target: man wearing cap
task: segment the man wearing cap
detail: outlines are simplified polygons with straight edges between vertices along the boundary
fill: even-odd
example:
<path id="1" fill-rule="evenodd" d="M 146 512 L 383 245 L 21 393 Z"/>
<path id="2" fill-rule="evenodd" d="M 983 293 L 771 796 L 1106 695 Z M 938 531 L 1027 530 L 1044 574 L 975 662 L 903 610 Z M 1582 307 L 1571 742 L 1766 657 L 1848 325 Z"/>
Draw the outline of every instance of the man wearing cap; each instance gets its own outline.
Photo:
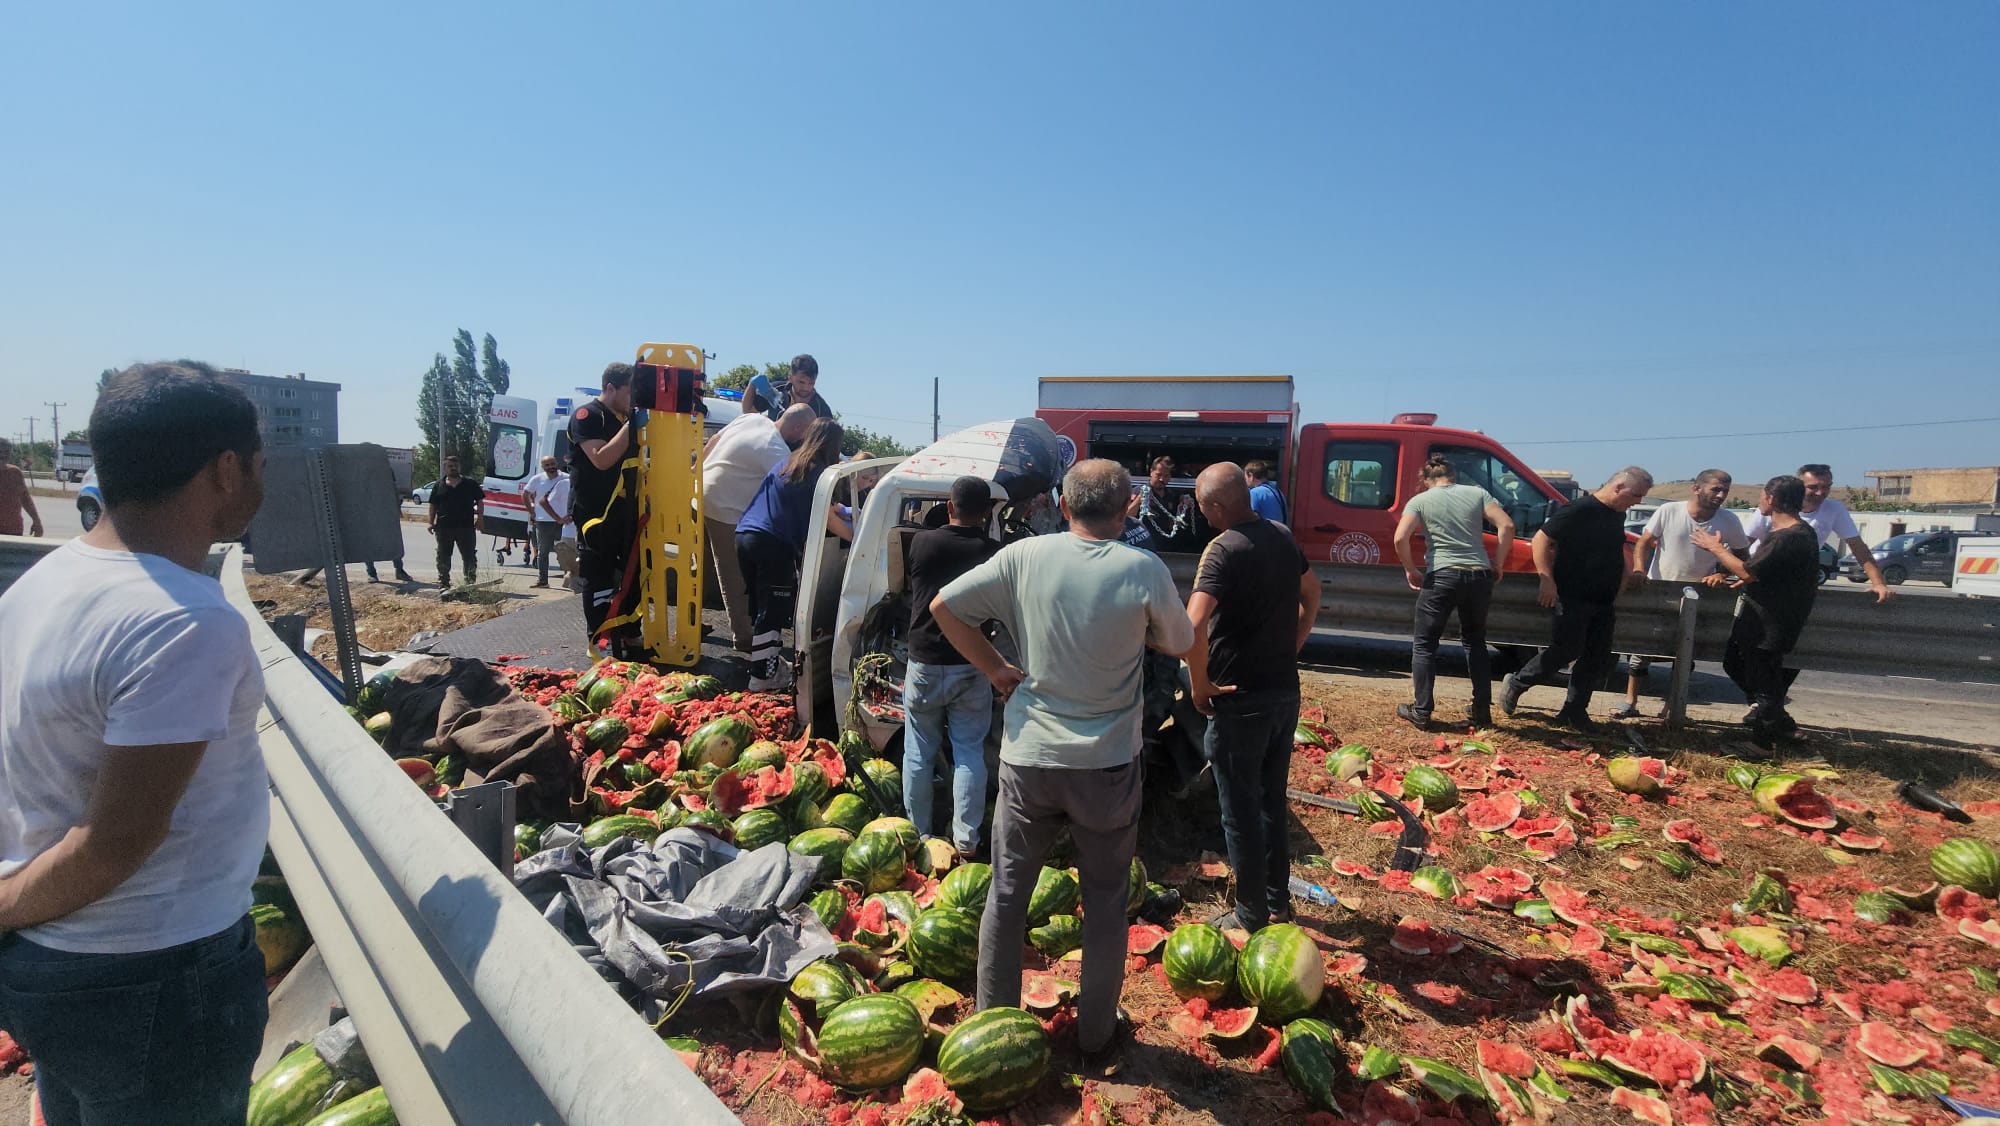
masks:
<path id="1" fill-rule="evenodd" d="M 922 835 L 932 836 L 934 778 L 944 746 L 951 747 L 952 781 L 951 838 L 961 857 L 970 859 L 980 846 L 987 781 L 984 744 L 992 722 L 993 685 L 941 632 L 930 604 L 946 585 L 990 558 L 1000 546 L 986 534 L 993 502 L 990 483 L 975 475 L 956 478 L 950 492 L 948 524 L 917 533 L 911 540 L 906 565 L 912 596 L 904 702 L 909 725 L 903 768 L 905 810 Z"/>

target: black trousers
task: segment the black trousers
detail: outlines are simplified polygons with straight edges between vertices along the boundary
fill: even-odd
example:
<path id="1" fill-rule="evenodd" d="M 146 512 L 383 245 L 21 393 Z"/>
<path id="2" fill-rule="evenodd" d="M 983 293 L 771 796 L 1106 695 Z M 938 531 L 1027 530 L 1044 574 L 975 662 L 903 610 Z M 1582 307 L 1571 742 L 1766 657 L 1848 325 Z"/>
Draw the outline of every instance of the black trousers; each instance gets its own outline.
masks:
<path id="1" fill-rule="evenodd" d="M 585 519 L 579 515 L 578 576 L 582 583 L 582 598 L 587 630 L 593 638 L 597 637 L 604 622 L 618 610 L 617 597 L 623 584 L 628 557 L 633 548 L 636 528 L 636 504 L 622 499 L 610 505 L 601 518 Z M 613 640 L 614 650 L 621 647 L 624 639 L 636 637 L 637 630 L 626 630 Z"/>
<path id="2" fill-rule="evenodd" d="M 450 576 L 450 560 L 454 548 L 458 551 L 466 583 L 474 581 L 476 571 L 477 527 L 448 528 L 440 526 L 435 529 L 437 544 L 436 563 L 440 584 L 448 584 Z"/>
<path id="3" fill-rule="evenodd" d="M 1414 685 L 1414 710 L 1428 720 L 1434 705 L 1435 657 L 1446 622 L 1454 612 L 1458 617 L 1471 680 L 1473 711 L 1489 711 L 1491 704 L 1491 679 L 1490 656 L 1485 639 L 1494 580 L 1492 571 L 1457 568 L 1445 568 L 1427 573 L 1416 605 L 1412 652 L 1412 674 Z"/>
<path id="4" fill-rule="evenodd" d="M 750 661 L 767 677 L 782 654 L 782 631 L 792 625 L 800 565 L 799 554 L 784 540 L 760 531 L 744 530 L 737 533 L 735 544 L 739 564 L 748 593 L 752 630 L 749 648 Z"/>
<path id="5" fill-rule="evenodd" d="M 1734 620 L 1724 655 L 1724 671 L 1745 695 L 1752 709 L 1751 722 L 1753 727 L 1789 727 L 1794 725 L 1784 707 L 1787 690 L 1797 673 L 1783 666 L 1784 651 L 1771 646 L 1763 620 L 1755 609 L 1745 605 Z"/>
<path id="6" fill-rule="evenodd" d="M 1612 639 L 1615 622 L 1614 605 L 1564 600 L 1553 610 L 1551 645 L 1542 650 L 1514 675 L 1513 680 L 1523 688 L 1549 682 L 1560 669 L 1573 663 L 1563 713 L 1585 715 L 1592 694 L 1614 666 Z"/>

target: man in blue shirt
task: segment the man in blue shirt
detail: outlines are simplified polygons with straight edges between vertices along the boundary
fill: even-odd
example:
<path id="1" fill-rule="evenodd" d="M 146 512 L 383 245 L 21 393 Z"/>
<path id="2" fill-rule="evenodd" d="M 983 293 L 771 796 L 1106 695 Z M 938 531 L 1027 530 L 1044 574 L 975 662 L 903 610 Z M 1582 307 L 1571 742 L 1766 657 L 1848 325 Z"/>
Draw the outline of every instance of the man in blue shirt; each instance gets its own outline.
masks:
<path id="1" fill-rule="evenodd" d="M 1269 463 L 1261 460 L 1254 460 L 1245 464 L 1243 472 L 1250 485 L 1250 509 L 1258 516 L 1276 523 L 1285 523 L 1287 519 L 1285 502 L 1272 477 L 1274 471 Z"/>

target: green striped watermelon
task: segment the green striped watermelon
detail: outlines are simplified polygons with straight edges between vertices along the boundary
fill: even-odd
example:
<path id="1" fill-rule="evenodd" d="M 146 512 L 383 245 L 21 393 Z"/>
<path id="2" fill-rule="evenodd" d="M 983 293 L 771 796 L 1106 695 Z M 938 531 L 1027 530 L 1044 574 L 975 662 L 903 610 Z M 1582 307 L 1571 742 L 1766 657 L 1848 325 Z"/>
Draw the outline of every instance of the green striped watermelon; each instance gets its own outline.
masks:
<path id="1" fill-rule="evenodd" d="M 253 1084 L 249 1093 L 247 1126 L 292 1126 L 305 1120 L 337 1080 L 330 1067 L 309 1042 L 286 1054 Z"/>
<path id="2" fill-rule="evenodd" d="M 817 1016 L 822 1020 L 841 1005 L 855 997 L 857 992 L 851 979 L 839 964 L 828 958 L 806 965 L 792 980 L 788 988 L 790 995 L 802 1002 L 809 1002 Z"/>
<path id="3" fill-rule="evenodd" d="M 1237 984 L 1247 1001 L 1258 1007 L 1261 1016 L 1271 1023 L 1282 1024 L 1308 1013 L 1317 1003 L 1324 988 L 1325 966 L 1322 953 L 1306 932 L 1294 924 L 1272 924 L 1255 933 L 1245 945 L 1237 961 Z"/>
<path id="4" fill-rule="evenodd" d="M 613 716 L 604 716 L 594 721 L 584 729 L 584 744 L 587 751 L 616 751 L 630 736 L 630 728 L 623 720 Z"/>
<path id="5" fill-rule="evenodd" d="M 848 910 L 848 904 L 845 894 L 838 889 L 826 889 L 814 894 L 807 903 L 829 932 L 835 931 Z"/>
<path id="6" fill-rule="evenodd" d="M 1042 1080 L 1050 1060 L 1050 1047 L 1040 1021 L 1019 1008 L 996 1007 L 984 1010 L 959 1023 L 945 1038 L 937 1054 L 938 1071 L 945 1084 L 963 1101 L 968 1112 L 982 1117 L 1005 1109 L 1023 1100 Z"/>
<path id="7" fill-rule="evenodd" d="M 793 782 L 791 793 L 794 801 L 808 802 L 818 807 L 826 802 L 831 791 L 825 772 L 817 762 L 802 761 L 792 764 Z M 782 768 L 782 760 L 776 765 Z M 762 744 L 753 745 L 753 750 Z"/>
<path id="8" fill-rule="evenodd" d="M 907 855 L 901 840 L 893 832 L 864 830 L 845 851 L 841 861 L 841 877 L 859 883 L 866 893 L 880 892 L 895 887 L 902 881 L 907 864 Z"/>
<path id="9" fill-rule="evenodd" d="M 599 848 L 622 836 L 631 836 L 643 841 L 652 841 L 661 831 L 659 825 L 649 818 L 635 814 L 620 814 L 598 819 L 585 828 L 580 837 L 584 847 L 592 849 Z"/>
<path id="10" fill-rule="evenodd" d="M 1148 897 L 1148 874 L 1142 861 L 1136 855 L 1131 862 L 1128 877 L 1128 897 L 1126 912 L 1128 917 L 1136 915 Z"/>
<path id="11" fill-rule="evenodd" d="M 848 1090 L 871 1090 L 902 1081 L 915 1065 L 925 1046 L 925 1023 L 913 1004 L 899 995 L 878 993 L 856 998 L 839 1006 L 822 1024 L 816 1039 L 820 1068 L 826 1079 Z"/>
<path id="12" fill-rule="evenodd" d="M 601 713 L 613 706 L 627 689 L 627 684 L 622 680 L 614 677 L 606 676 L 596 680 L 586 688 L 579 687 L 577 694 L 582 697 L 585 705 L 592 713 Z"/>
<path id="13" fill-rule="evenodd" d="M 687 738 L 682 747 L 681 762 L 698 768 L 702 766 L 729 767 L 737 761 L 742 751 L 756 739 L 756 730 L 751 724 L 736 716 L 721 716 L 703 725 Z"/>
<path id="14" fill-rule="evenodd" d="M 1309 1104 L 1318 1110 L 1339 1113 L 1333 1094 L 1335 1084 L 1344 1068 L 1345 1056 L 1330 1025 L 1314 1018 L 1299 1018 L 1284 1026 L 1280 1041 L 1280 1058 L 1285 1073 L 1295 1089 L 1305 1096 Z"/>
<path id="15" fill-rule="evenodd" d="M 1433 766 L 1420 763 L 1410 768 L 1404 776 L 1401 795 L 1405 800 L 1421 797 L 1426 811 L 1438 812 L 1450 809 L 1459 802 L 1459 791 L 1455 782 L 1441 770 Z"/>
<path id="16" fill-rule="evenodd" d="M 740 849 L 749 851 L 771 843 L 786 841 L 790 828 L 781 814 L 769 808 L 762 808 L 745 812 L 732 825 L 735 844 Z"/>
<path id="17" fill-rule="evenodd" d="M 1225 996 L 1236 974 L 1237 951 L 1217 927 L 1204 923 L 1189 923 L 1178 926 L 1167 941 L 1162 962 L 1165 975 L 1171 988 L 1184 1000 L 1199 997 L 1212 1002 Z"/>
<path id="18" fill-rule="evenodd" d="M 977 969 L 979 917 L 969 911 L 945 907 L 933 907 L 923 913 L 912 927 L 905 949 L 918 970 L 926 976 L 946 980 L 961 980 L 970 976 Z"/>
<path id="19" fill-rule="evenodd" d="M 825 803 L 821 816 L 824 825 L 837 827 L 858 835 L 873 816 L 872 809 L 863 798 L 856 794 L 844 792 L 832 795 Z M 795 764 L 795 789 L 797 785 L 796 769 L 805 764 Z"/>
<path id="20" fill-rule="evenodd" d="M 978 915 L 983 914 L 987 901 L 992 878 L 991 866 L 983 863 L 969 862 L 949 871 L 939 885 L 935 900 L 936 905 L 966 910 Z"/>
<path id="21" fill-rule="evenodd" d="M 1079 881 L 1065 869 L 1045 866 L 1041 870 L 1029 902 L 1027 922 L 1030 927 L 1038 926 L 1054 915 L 1075 913 L 1081 904 Z"/>
<path id="22" fill-rule="evenodd" d="M 1988 842 L 1969 838 L 1951 838 L 1931 850 L 1929 861 L 1932 871 L 1943 884 L 1960 886 L 1978 895 L 1989 898 L 2000 896 L 2000 855 Z"/>
<path id="23" fill-rule="evenodd" d="M 885 816 L 872 819 L 856 837 L 872 832 L 887 832 L 898 838 L 902 843 L 907 861 L 915 861 L 922 842 L 922 837 L 913 822 L 906 818 L 898 816 Z"/>
<path id="24" fill-rule="evenodd" d="M 306 1121 L 305 1126 L 396 1126 L 397 1120 L 384 1089 L 378 1086 L 335 1105 L 324 1112 Z"/>
<path id="25" fill-rule="evenodd" d="M 1052 917 L 1040 927 L 1032 928 L 1028 933 L 1029 942 L 1042 954 L 1052 959 L 1058 959 L 1072 950 L 1079 948 L 1082 942 L 1082 922 L 1079 916 L 1072 914 L 1059 914 Z"/>
<path id="26" fill-rule="evenodd" d="M 843 829 L 825 827 L 801 833 L 791 839 L 787 847 L 795 854 L 815 856 L 821 858 L 820 879 L 831 879 L 839 875 L 844 854 L 854 841 L 854 837 Z"/>
<path id="27" fill-rule="evenodd" d="M 876 802 L 867 784 L 859 776 L 864 774 L 887 807 L 878 809 L 879 814 L 890 816 L 899 815 L 902 811 L 901 800 L 903 789 L 901 772 L 892 761 L 879 758 L 868 758 L 861 762 L 859 772 L 847 780 L 848 789 L 867 801 L 872 809 Z"/>

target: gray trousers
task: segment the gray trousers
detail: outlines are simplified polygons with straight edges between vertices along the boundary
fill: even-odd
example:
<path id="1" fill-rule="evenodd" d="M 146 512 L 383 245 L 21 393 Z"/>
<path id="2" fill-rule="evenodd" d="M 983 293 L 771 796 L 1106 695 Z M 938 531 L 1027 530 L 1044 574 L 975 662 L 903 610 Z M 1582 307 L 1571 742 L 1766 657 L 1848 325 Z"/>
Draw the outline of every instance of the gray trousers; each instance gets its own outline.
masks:
<path id="1" fill-rule="evenodd" d="M 1067 769 L 1024 767 L 1002 762 L 992 837 L 992 881 L 980 933 L 976 1008 L 1019 1007 L 1028 904 L 1046 856 L 1059 831 L 1067 825 L 1075 844 L 1083 914 L 1083 955 L 1078 1012 L 1078 1046 L 1086 1052 L 1104 1048 L 1113 1037 L 1126 960 L 1128 879 L 1135 850 L 1143 786 L 1143 767 L 1137 758 L 1122 766 L 1104 769 Z"/>
<path id="2" fill-rule="evenodd" d="M 749 653 L 753 631 L 750 614 L 748 593 L 735 548 L 735 523 L 704 518 L 704 550 L 706 558 L 708 582 L 716 584 L 730 625 L 734 648 L 739 653 Z"/>

